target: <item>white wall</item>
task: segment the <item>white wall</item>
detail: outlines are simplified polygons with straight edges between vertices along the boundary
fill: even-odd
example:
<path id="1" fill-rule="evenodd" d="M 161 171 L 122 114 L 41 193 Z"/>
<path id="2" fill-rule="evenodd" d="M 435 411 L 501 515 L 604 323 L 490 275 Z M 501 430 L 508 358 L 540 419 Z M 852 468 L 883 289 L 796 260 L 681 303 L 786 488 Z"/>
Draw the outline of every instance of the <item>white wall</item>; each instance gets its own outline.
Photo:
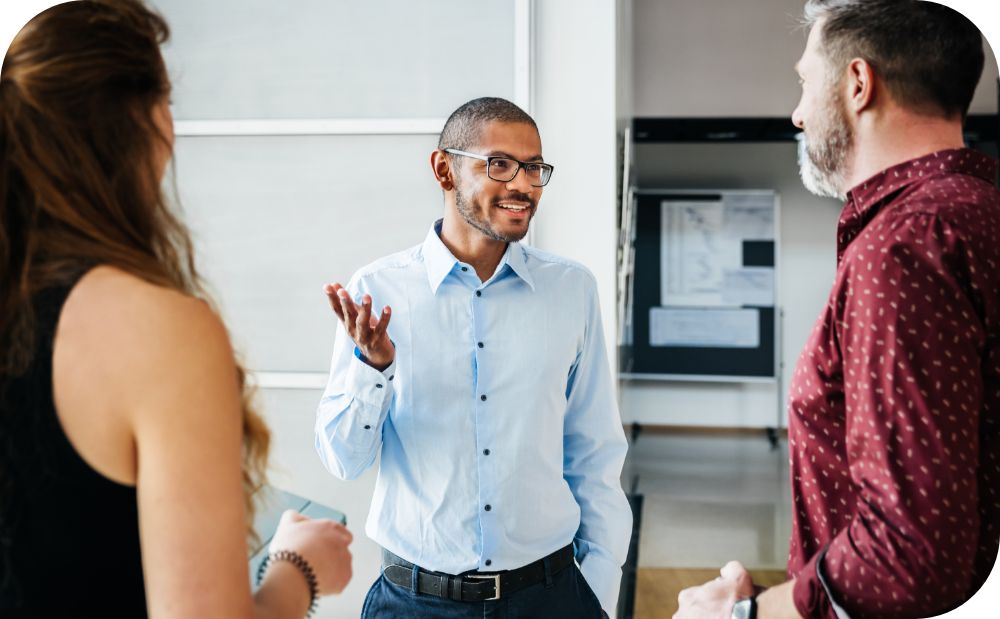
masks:
<path id="1" fill-rule="evenodd" d="M 534 88 L 532 108 L 541 133 L 545 158 L 556 166 L 552 181 L 546 188 L 536 219 L 533 243 L 540 248 L 581 262 L 593 272 L 597 280 L 610 360 L 615 358 L 616 150 L 616 7 L 614 2 L 579 2 L 572 0 L 544 0 L 534 2 Z"/>
<path id="2" fill-rule="evenodd" d="M 803 51 L 806 31 L 797 27 L 805 0 L 756 0 L 749 4 L 731 0 L 634 0 L 634 45 L 635 113 L 639 116 L 789 116 L 800 95 L 793 66 Z M 996 80 L 998 75 L 996 59 L 987 46 L 987 61 L 983 78 L 972 104 L 971 113 L 995 113 L 997 108 Z"/>

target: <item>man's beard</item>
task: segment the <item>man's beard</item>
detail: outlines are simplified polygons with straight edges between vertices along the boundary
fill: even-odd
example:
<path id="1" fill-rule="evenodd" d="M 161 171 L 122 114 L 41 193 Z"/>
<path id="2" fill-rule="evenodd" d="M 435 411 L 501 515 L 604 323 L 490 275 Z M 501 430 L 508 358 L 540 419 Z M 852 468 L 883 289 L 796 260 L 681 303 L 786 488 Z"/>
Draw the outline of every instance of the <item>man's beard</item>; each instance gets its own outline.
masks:
<path id="1" fill-rule="evenodd" d="M 527 232 L 527 226 L 523 232 L 511 234 L 505 234 L 493 228 L 488 219 L 479 214 L 475 208 L 474 195 L 470 197 L 465 194 L 460 185 L 456 184 L 455 188 L 456 194 L 456 208 L 466 223 L 478 230 L 490 239 L 508 243 L 521 241 Z M 500 202 L 507 200 L 522 202 L 529 204 L 530 212 L 528 216 L 529 225 L 534 214 L 536 203 L 527 195 L 520 193 L 513 193 L 504 198 L 494 200 L 490 207 L 496 206 Z"/>
<path id="2" fill-rule="evenodd" d="M 799 137 L 798 150 L 800 176 L 807 190 L 819 196 L 842 199 L 846 198 L 845 177 L 845 170 L 852 145 L 853 133 L 843 109 L 843 98 L 836 90 L 832 89 L 833 93 L 829 105 L 821 111 L 818 127 L 815 133 L 815 142 L 809 139 L 804 131 Z"/>

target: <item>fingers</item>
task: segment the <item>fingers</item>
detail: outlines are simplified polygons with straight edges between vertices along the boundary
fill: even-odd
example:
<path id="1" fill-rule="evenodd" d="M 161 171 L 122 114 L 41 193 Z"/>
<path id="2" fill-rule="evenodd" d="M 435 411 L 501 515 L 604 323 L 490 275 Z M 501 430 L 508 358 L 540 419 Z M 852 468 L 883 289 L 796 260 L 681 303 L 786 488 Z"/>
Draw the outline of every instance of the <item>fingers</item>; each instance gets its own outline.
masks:
<path id="1" fill-rule="evenodd" d="M 343 534 L 347 541 L 346 542 L 349 546 L 353 541 L 353 536 L 351 532 L 344 526 L 339 523 L 336 523 L 338 526 L 342 534 Z"/>
<path id="2" fill-rule="evenodd" d="M 388 306 L 384 307 L 378 319 L 372 315 L 372 299 L 370 295 L 365 295 L 363 299 L 355 321 L 355 327 L 356 343 L 364 348 L 376 347 L 385 335 L 391 316 L 391 310 Z"/>
<path id="3" fill-rule="evenodd" d="M 352 564 L 353 558 L 350 552 L 345 549 L 344 554 L 337 578 L 331 586 L 331 592 L 336 594 L 342 592 L 350 581 L 353 575 L 353 569 Z"/>
<path id="4" fill-rule="evenodd" d="M 379 341 L 386 333 L 389 322 L 391 318 L 391 309 L 389 306 L 385 306 L 381 312 L 381 316 L 374 329 L 373 338 L 374 341 Z"/>
<path id="5" fill-rule="evenodd" d="M 309 518 L 294 510 L 288 509 L 283 512 L 280 519 L 280 523 L 289 523 L 300 522 L 308 519 Z"/>
<path id="6" fill-rule="evenodd" d="M 738 597 L 747 597 L 753 595 L 754 591 L 754 587 L 751 576 L 744 566 L 739 561 L 731 561 L 724 566 L 720 572 L 723 579 L 736 583 Z"/>
<path id="7" fill-rule="evenodd" d="M 355 319 L 356 338 L 355 342 L 363 348 L 370 346 L 372 330 L 370 321 L 371 317 L 371 309 L 372 301 L 370 295 L 364 295 L 359 310 Z"/>
<path id="8" fill-rule="evenodd" d="M 341 321 L 353 341 L 363 350 L 377 344 L 385 337 L 391 317 L 391 310 L 389 306 L 384 307 L 378 317 L 372 314 L 373 301 L 370 295 L 364 295 L 360 304 L 355 304 L 347 290 L 338 283 L 324 285 L 324 291 L 334 312 Z"/>
<path id="9" fill-rule="evenodd" d="M 741 577 L 746 576 L 747 572 L 744 566 L 739 561 L 729 561 L 720 571 L 721 576 L 726 579 L 737 580 Z"/>
<path id="10" fill-rule="evenodd" d="M 345 326 L 349 332 L 354 332 L 358 310 L 357 306 L 355 305 L 346 289 L 340 288 L 337 293 L 343 315 L 343 319 Z M 355 336 L 355 333 L 351 333 L 352 337 Z"/>
<path id="11" fill-rule="evenodd" d="M 334 520 L 324 519 L 323 522 L 328 526 L 329 530 L 335 534 L 345 546 L 350 545 L 353 541 L 353 536 L 349 530 L 342 524 Z"/>
<path id="12" fill-rule="evenodd" d="M 312 519 L 295 510 L 288 509 L 283 512 L 280 519 L 279 527 L 287 527 L 293 524 L 300 523 L 309 523 L 305 525 L 315 532 L 325 531 L 325 535 L 333 537 L 328 537 L 331 541 L 335 540 L 346 547 L 353 542 L 353 535 L 346 527 L 339 522 L 331 519 L 326 518 Z"/>
<path id="13" fill-rule="evenodd" d="M 326 284 L 324 287 L 324 291 L 328 298 L 331 308 L 340 320 L 344 322 L 344 316 L 339 293 L 343 288 L 338 282 L 333 284 Z"/>

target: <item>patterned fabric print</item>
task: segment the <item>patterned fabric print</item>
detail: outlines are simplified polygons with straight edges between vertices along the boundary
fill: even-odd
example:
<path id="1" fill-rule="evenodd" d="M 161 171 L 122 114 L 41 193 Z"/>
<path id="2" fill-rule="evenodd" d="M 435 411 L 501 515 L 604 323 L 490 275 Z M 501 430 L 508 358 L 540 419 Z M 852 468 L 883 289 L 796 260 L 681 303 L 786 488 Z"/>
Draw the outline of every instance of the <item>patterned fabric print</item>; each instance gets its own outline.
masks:
<path id="1" fill-rule="evenodd" d="M 833 598 L 854 617 L 928 617 L 958 606 L 982 585 L 995 562 L 1000 534 L 1000 424 L 1000 192 L 995 188 L 996 161 L 968 149 L 942 151 L 889 168 L 851 191 L 838 227 L 838 266 L 833 290 L 797 364 L 789 394 L 789 444 L 794 517 L 788 568 L 797 608 L 804 617 L 835 617 L 817 574 L 817 554 L 829 547 L 821 568 Z"/>

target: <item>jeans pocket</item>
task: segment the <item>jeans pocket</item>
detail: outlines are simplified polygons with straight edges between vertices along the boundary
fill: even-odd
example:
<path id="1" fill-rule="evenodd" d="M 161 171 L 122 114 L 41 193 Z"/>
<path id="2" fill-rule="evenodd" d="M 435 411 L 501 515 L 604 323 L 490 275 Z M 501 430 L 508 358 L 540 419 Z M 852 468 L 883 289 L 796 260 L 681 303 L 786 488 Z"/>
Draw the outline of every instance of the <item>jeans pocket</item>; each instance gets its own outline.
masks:
<path id="1" fill-rule="evenodd" d="M 369 589 L 364 600 L 362 610 L 360 615 L 361 619 L 368 619 L 368 610 L 375 591 L 382 583 L 384 577 L 381 573 L 378 578 Z"/>

